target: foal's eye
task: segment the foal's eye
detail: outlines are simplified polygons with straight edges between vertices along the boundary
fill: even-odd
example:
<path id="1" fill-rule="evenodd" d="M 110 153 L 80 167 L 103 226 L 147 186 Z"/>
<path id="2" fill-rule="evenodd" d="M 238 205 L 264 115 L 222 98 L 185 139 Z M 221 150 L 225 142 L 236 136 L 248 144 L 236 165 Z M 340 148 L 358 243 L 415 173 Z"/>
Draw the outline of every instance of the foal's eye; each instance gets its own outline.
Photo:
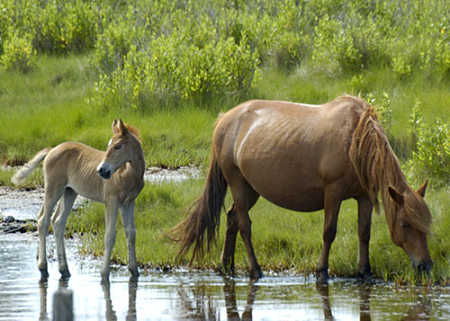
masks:
<path id="1" fill-rule="evenodd" d="M 122 145 L 123 144 L 118 144 L 114 146 L 114 149 L 117 150 L 121 149 Z"/>

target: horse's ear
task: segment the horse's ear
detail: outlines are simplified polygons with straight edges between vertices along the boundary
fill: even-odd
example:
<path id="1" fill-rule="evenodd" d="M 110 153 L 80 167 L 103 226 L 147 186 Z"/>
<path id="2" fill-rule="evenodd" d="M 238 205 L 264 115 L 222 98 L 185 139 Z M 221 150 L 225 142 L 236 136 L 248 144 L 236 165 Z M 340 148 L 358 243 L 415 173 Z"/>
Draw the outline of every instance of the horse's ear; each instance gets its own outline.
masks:
<path id="1" fill-rule="evenodd" d="M 117 134 L 119 133 L 118 122 L 116 119 L 114 121 L 113 119 L 112 128 L 113 134 Z"/>
<path id="2" fill-rule="evenodd" d="M 125 134 L 129 131 L 128 130 L 124 122 L 120 119 L 119 118 L 117 125 L 117 127 L 120 133 L 123 134 Z"/>
<path id="3" fill-rule="evenodd" d="M 417 191 L 418 194 L 422 196 L 422 199 L 425 195 L 426 189 L 428 184 L 428 180 L 425 180 L 425 181 L 421 187 L 419 187 L 419 189 Z"/>
<path id="4" fill-rule="evenodd" d="M 404 198 L 403 195 L 396 191 L 393 187 L 389 186 L 388 189 L 389 193 L 391 197 L 398 205 L 403 206 L 404 202 Z"/>

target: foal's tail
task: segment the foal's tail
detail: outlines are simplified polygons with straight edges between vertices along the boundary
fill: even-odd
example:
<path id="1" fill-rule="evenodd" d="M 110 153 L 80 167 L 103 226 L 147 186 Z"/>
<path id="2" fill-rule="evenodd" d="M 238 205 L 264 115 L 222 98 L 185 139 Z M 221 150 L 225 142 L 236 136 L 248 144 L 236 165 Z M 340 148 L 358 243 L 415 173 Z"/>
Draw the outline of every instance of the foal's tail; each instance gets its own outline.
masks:
<path id="1" fill-rule="evenodd" d="M 17 185 L 23 182 L 47 155 L 51 149 L 52 148 L 45 148 L 37 153 L 33 158 L 33 159 L 28 162 L 13 175 L 11 179 L 12 182 Z"/>
<path id="2" fill-rule="evenodd" d="M 215 242 L 220 220 L 221 209 L 222 209 L 227 188 L 227 183 L 213 153 L 206 184 L 203 193 L 199 199 L 192 206 L 186 218 L 169 232 L 172 239 L 180 243 L 179 257 L 186 255 L 190 248 L 193 246 L 193 252 L 192 259 L 201 257 L 204 253 L 204 240 L 206 231 L 207 250 L 209 251 L 211 244 Z"/>

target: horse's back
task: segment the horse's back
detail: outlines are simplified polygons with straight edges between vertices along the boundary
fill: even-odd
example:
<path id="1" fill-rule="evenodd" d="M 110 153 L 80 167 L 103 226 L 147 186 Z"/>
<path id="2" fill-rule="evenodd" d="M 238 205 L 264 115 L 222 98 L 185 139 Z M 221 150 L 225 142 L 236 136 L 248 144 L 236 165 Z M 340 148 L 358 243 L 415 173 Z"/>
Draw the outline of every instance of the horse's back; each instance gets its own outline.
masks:
<path id="1" fill-rule="evenodd" d="M 280 206 L 303 211 L 317 210 L 323 207 L 324 189 L 331 184 L 351 184 L 356 180 L 348 155 L 353 132 L 359 120 L 359 116 L 366 107 L 359 99 L 352 97 L 341 97 L 331 102 L 317 106 L 278 101 L 253 100 L 239 105 L 222 116 L 217 125 L 214 137 L 216 148 L 216 155 L 225 172 L 225 176 L 230 175 L 233 168 L 237 168 L 256 192 Z M 352 194 L 354 191 L 345 191 L 344 194 Z"/>

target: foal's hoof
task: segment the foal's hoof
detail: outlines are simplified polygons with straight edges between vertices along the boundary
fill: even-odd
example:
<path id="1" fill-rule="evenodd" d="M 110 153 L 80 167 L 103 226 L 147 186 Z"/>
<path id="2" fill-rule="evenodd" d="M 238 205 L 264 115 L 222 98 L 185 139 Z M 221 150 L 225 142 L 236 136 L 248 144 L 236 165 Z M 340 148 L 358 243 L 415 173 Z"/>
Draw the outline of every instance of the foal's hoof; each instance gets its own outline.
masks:
<path id="1" fill-rule="evenodd" d="M 328 273 L 328 269 L 324 269 L 316 271 L 316 282 L 320 284 L 324 284 L 328 282 L 329 277 Z"/>
<path id="2" fill-rule="evenodd" d="M 44 269 L 40 269 L 41 277 L 40 281 L 43 282 L 47 281 L 49 276 L 48 270 L 45 267 Z"/>
<path id="3" fill-rule="evenodd" d="M 60 272 L 61 276 L 61 280 L 68 280 L 71 276 L 71 275 L 68 269 L 61 271 Z"/>

